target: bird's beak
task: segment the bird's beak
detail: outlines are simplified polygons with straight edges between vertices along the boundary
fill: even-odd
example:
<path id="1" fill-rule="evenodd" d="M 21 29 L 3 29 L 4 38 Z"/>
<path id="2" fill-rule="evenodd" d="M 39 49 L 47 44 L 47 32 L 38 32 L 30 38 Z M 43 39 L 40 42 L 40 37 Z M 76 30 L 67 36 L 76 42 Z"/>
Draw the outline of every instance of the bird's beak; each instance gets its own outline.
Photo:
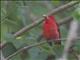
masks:
<path id="1" fill-rule="evenodd" d="M 43 15 L 43 17 L 47 17 L 47 15 Z"/>
<path id="2" fill-rule="evenodd" d="M 43 17 L 48 19 L 48 16 L 47 15 L 43 15 Z"/>

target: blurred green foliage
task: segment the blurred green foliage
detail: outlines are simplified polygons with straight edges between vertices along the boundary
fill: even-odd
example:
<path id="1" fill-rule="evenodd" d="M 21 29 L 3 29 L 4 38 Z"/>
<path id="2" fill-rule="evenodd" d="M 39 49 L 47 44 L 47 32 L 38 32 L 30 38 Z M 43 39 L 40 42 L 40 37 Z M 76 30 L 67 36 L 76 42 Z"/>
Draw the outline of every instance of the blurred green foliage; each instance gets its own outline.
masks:
<path id="1" fill-rule="evenodd" d="M 16 52 L 19 49 L 27 45 L 27 46 L 33 44 L 35 44 L 37 41 L 37 39 L 42 31 L 42 24 L 39 25 L 30 30 L 31 31 L 26 32 L 22 35 L 18 37 L 14 37 L 13 34 L 22 28 L 27 25 L 27 26 L 32 23 L 36 21 L 40 18 L 42 17 L 42 15 L 47 13 L 51 10 L 49 9 L 54 9 L 60 5 L 64 5 L 66 3 L 70 1 L 46 1 L 48 2 L 42 1 L 1 1 L 1 24 L 0 22 L 1 26 L 1 39 L 3 43 L 5 40 L 8 44 L 8 42 L 12 43 L 15 47 L 15 49 L 14 48 L 10 46 L 10 49 L 8 49 L 9 47 L 6 49 L 4 50 L 7 51 L 7 49 L 10 54 L 16 51 L 15 50 L 16 49 L 17 49 Z M 23 54 L 21 53 L 13 57 L 11 60 L 46 60 L 48 56 L 48 55 L 52 54 L 56 56 L 57 57 L 61 56 L 62 51 L 63 51 L 64 46 L 65 42 L 64 44 L 65 41 L 61 41 L 63 42 L 63 46 L 62 44 L 61 48 L 58 48 L 54 46 L 52 49 L 47 43 L 40 46 L 31 48 L 31 49 L 26 52 L 25 50 Z M 72 15 L 73 11 L 74 11 L 75 7 L 71 8 L 66 11 L 62 12 L 60 12 L 56 15 L 55 16 L 58 21 L 61 21 L 59 20 L 67 16 Z M 61 36 L 62 38 L 66 38 L 67 36 L 67 34 L 69 29 L 64 25 L 60 27 Z M 74 18 L 78 18 L 76 19 L 80 20 L 80 3 L 78 8 L 77 6 L 76 12 L 75 10 Z M 80 50 L 79 46 L 80 48 L 80 40 L 77 44 L 77 41 L 76 44 L 77 48 L 76 46 L 75 49 Z M 25 54 L 25 57 L 20 57 L 23 56 L 24 56 Z M 50 6 L 52 8 L 49 8 Z M 8 56 L 7 53 L 6 55 Z M 48 5 L 49 7 L 47 7 Z"/>
<path id="2" fill-rule="evenodd" d="M 73 17 L 74 15 L 74 19 L 78 20 L 80 23 L 80 3 L 79 2 L 77 9 L 76 7 Z"/>

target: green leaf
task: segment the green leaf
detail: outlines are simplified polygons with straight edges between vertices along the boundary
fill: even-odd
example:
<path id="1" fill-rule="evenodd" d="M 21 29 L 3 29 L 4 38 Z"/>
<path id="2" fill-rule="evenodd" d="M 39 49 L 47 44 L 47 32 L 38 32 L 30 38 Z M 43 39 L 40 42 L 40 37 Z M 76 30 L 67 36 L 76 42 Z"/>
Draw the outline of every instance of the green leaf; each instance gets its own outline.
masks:
<path id="1" fill-rule="evenodd" d="M 62 1 L 58 0 L 56 1 L 52 0 L 52 3 L 55 5 L 61 4 L 59 3 Z"/>
<path id="2" fill-rule="evenodd" d="M 16 47 L 11 43 L 9 41 L 8 44 L 7 42 L 3 48 L 2 47 L 2 52 L 5 58 L 6 57 L 7 57 L 17 51 Z"/>
<path id="3" fill-rule="evenodd" d="M 32 47 L 29 51 L 30 57 L 28 60 L 46 60 L 47 56 L 48 55 L 44 52 L 40 51 L 40 49 L 35 47 L 33 49 Z"/>
<path id="4" fill-rule="evenodd" d="M 79 2 L 78 6 L 75 11 L 73 17 L 74 19 L 80 22 L 80 4 Z"/>

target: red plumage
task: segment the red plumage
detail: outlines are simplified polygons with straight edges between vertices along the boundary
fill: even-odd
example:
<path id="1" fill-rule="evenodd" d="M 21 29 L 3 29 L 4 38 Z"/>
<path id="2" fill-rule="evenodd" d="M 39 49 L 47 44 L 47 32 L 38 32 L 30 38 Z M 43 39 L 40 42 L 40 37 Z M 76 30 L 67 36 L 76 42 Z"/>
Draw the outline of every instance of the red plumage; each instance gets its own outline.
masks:
<path id="1" fill-rule="evenodd" d="M 61 44 L 61 41 L 59 40 L 60 38 L 60 34 L 59 27 L 54 16 L 45 16 L 44 20 L 43 29 L 43 36 L 47 41 L 52 40 L 53 40 L 55 44 Z M 50 45 L 52 45 L 52 42 L 50 42 Z"/>

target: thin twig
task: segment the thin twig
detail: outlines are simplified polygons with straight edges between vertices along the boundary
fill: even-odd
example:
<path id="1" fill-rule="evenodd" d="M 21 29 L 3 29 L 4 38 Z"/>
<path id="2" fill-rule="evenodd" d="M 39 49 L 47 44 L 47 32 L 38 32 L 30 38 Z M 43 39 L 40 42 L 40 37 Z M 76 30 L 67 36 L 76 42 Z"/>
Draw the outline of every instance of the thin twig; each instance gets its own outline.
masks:
<path id="1" fill-rule="evenodd" d="M 29 49 L 33 47 L 38 46 L 42 44 L 46 43 L 46 41 L 42 41 L 44 42 L 37 43 L 27 46 L 24 47 L 20 49 L 11 55 L 6 58 L 8 60 L 17 54 L 23 51 L 24 50 Z"/>
<path id="2" fill-rule="evenodd" d="M 35 26 L 36 26 L 43 21 L 43 18 L 39 19 L 41 20 L 34 22 L 36 23 L 30 24 L 27 28 L 27 26 L 23 28 L 14 34 L 15 37 L 22 34 L 22 33 L 31 29 Z M 75 1 L 73 3 L 73 1 L 65 5 L 55 9 L 51 12 L 48 14 L 47 15 L 55 14 L 56 13 L 60 11 L 66 9 L 64 8 L 68 8 L 76 4 L 77 3 L 79 2 Z M 44 42 L 37 43 L 26 47 L 24 47 L 21 49 L 17 51 L 13 54 L 6 58 L 7 59 L 9 59 L 22 51 L 26 49 L 27 49 L 40 45 L 44 43 L 46 43 L 46 41 L 42 41 Z M 62 39 L 61 38 L 61 40 L 62 40 Z"/>
<path id="3" fill-rule="evenodd" d="M 67 17 L 63 19 L 59 22 L 57 23 L 60 25 L 65 24 L 65 22 L 69 22 L 70 18 L 72 21 L 72 17 Z M 6 58 L 9 59 L 19 53 L 24 50 L 24 46 L 23 48 L 13 54 Z M 46 42 L 47 41 L 43 42 L 45 41 L 38 43 L 34 44 L 29 47 L 27 45 L 28 48 L 39 45 Z M 62 39 L 60 40 L 64 40 L 66 39 Z M 68 20 L 67 21 L 67 19 L 68 19 Z"/>
<path id="4" fill-rule="evenodd" d="M 72 17 L 67 17 L 63 19 L 59 22 L 57 23 L 60 25 L 65 24 L 65 22 L 68 22 L 72 20 Z M 24 50 L 25 50 L 25 47 L 21 49 L 8 57 L 6 58 L 8 59 L 14 56 Z M 42 42 L 39 42 L 41 43 L 34 44 L 28 47 L 28 45 L 26 49 L 29 48 L 39 45 L 46 42 L 46 41 Z"/>
<path id="5" fill-rule="evenodd" d="M 17 54 L 23 51 L 23 50 L 27 50 L 33 47 L 35 47 L 46 43 L 47 41 L 44 41 L 37 43 L 27 46 L 24 47 L 20 49 L 11 55 L 6 58 L 8 60 Z M 62 38 L 64 39 L 58 39 L 61 40 L 66 40 L 66 38 Z M 80 37 L 76 38 L 79 39 L 80 39 Z M 48 42 L 52 42 L 53 41 L 48 41 Z"/>
<path id="6" fill-rule="evenodd" d="M 64 18 L 59 21 L 58 22 L 59 26 L 67 23 L 72 21 L 74 19 L 70 16 L 69 16 L 65 18 Z"/>
<path id="7" fill-rule="evenodd" d="M 62 19 L 58 22 L 59 26 L 67 23 L 73 20 L 74 19 L 70 16 L 67 17 L 63 19 Z M 4 47 L 6 42 L 1 43 L 3 42 L 1 42 L 0 45 L 0 49 Z M 29 27 L 28 25 L 27 27 Z M 40 34 L 40 36 L 41 36 L 41 35 Z"/>
<path id="8" fill-rule="evenodd" d="M 28 26 L 26 26 L 21 29 L 12 35 L 16 36 L 15 37 L 20 35 L 25 32 L 30 30 L 31 29 L 44 21 L 44 19 L 42 18 L 36 21 L 36 22 L 31 24 Z M 57 7 L 59 8 L 54 9 L 47 14 L 45 15 L 50 15 L 55 14 L 61 11 L 66 10 L 66 9 L 71 7 L 78 3 L 78 1 L 73 1 L 71 2 L 66 4 L 62 6 Z"/>

